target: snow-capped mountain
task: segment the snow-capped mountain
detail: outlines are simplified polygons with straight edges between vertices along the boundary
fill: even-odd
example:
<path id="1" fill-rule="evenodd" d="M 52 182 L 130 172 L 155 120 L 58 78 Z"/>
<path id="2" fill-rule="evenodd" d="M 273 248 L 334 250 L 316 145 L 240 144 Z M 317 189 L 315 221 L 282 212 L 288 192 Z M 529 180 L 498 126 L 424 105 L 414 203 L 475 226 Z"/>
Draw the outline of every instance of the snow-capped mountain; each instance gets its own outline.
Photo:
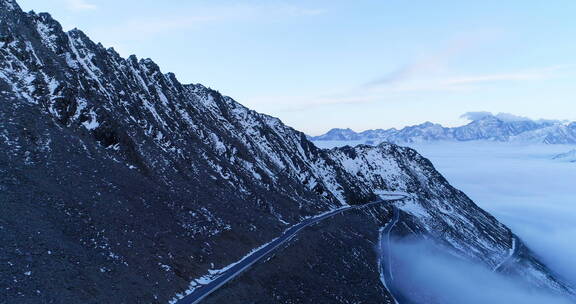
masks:
<path id="1" fill-rule="evenodd" d="M 572 151 L 567 151 L 569 152 L 559 154 L 553 157 L 554 160 L 557 160 L 567 162 L 576 162 L 576 150 L 570 150 Z"/>
<path id="2" fill-rule="evenodd" d="M 504 142 L 540 143 L 553 144 L 576 144 L 576 123 L 567 124 L 563 122 L 546 120 L 538 121 L 522 118 L 511 119 L 506 115 L 490 115 L 477 116 L 468 124 L 463 126 L 450 128 L 428 122 L 418 125 L 406 127 L 402 129 L 384 129 L 369 130 L 357 133 L 349 129 L 345 130 L 345 136 L 341 136 L 342 129 L 334 129 L 323 135 L 309 138 L 313 141 L 352 141 L 373 144 L 384 142 L 389 142 L 402 144 L 439 141 L 469 141 L 482 140 Z"/>
<path id="3" fill-rule="evenodd" d="M 326 134 L 316 137 L 317 140 L 358 140 L 362 138 L 361 135 L 348 128 L 346 129 L 342 129 L 337 128 L 329 130 Z"/>
<path id="4" fill-rule="evenodd" d="M 112 49 L 93 42 L 78 29 L 67 32 L 47 13 L 22 12 L 15 0 L 0 0 L 0 201 L 2 209 L 0 213 L 0 303 L 166 303 L 189 288 L 203 284 L 205 280 L 302 220 L 344 206 L 374 201 L 382 191 L 407 193 L 408 198 L 398 205 L 404 235 L 424 235 L 455 254 L 494 269 L 510 256 L 510 252 L 519 246 L 517 258 L 500 271 L 539 288 L 561 294 L 572 294 L 572 290 L 537 260 L 513 233 L 452 186 L 416 151 L 390 144 L 323 150 L 308 141 L 305 135 L 283 124 L 279 119 L 252 111 L 216 91 L 198 84 L 181 84 L 173 73 L 163 73 L 151 59 L 123 58 Z M 212 299 L 227 298 L 227 303 L 263 302 L 273 297 L 279 303 L 324 301 L 334 303 L 390 301 L 390 292 L 381 284 L 374 245 L 380 228 L 392 219 L 392 206 L 378 205 L 325 222 L 322 231 L 308 230 L 301 238 L 294 238 L 285 250 L 297 252 L 260 265 L 258 275 L 265 281 L 252 281 L 249 273 L 234 282 L 245 285 L 231 297 L 234 287 L 217 292 Z M 291 270 L 292 280 L 277 275 Z"/>
<path id="5" fill-rule="evenodd" d="M 555 144 L 576 144 L 576 123 L 574 122 L 568 124 L 563 124 L 559 123 L 553 124 L 527 132 L 522 133 L 510 138 L 510 142 L 516 142 Z"/>

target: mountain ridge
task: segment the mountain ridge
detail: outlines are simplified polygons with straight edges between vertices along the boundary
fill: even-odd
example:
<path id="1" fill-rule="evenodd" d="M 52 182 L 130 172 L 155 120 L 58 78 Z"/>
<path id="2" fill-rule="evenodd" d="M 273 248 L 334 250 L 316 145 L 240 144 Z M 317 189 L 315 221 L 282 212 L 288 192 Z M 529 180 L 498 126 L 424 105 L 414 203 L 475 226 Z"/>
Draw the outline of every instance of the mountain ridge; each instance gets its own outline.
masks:
<path id="1" fill-rule="evenodd" d="M 323 135 L 307 137 L 313 141 L 358 141 L 372 144 L 383 142 L 389 142 L 401 144 L 406 144 L 422 142 L 447 141 L 473 141 L 482 140 L 500 142 L 535 143 L 556 144 L 576 144 L 576 122 L 569 123 L 560 121 L 548 120 L 533 120 L 508 114 L 502 114 L 494 115 L 490 113 L 476 116 L 467 125 L 456 127 L 445 127 L 439 124 L 428 122 L 399 129 L 394 128 L 388 129 L 378 129 L 356 132 L 350 129 L 332 129 Z"/>

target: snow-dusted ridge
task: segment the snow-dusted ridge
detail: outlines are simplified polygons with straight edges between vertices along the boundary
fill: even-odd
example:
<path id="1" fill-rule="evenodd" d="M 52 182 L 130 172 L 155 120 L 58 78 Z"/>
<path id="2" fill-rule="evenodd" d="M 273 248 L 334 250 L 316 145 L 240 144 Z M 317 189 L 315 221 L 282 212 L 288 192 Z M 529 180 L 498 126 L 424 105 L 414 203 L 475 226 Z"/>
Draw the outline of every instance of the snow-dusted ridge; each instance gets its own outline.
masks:
<path id="1" fill-rule="evenodd" d="M 489 113 L 482 113 L 482 115 L 472 115 L 467 118 L 473 120 L 467 125 L 451 128 L 429 122 L 400 129 L 379 129 L 356 132 L 350 129 L 333 129 L 322 135 L 308 138 L 322 145 L 332 142 L 336 145 L 344 145 L 348 142 L 355 143 L 377 144 L 383 142 L 389 142 L 403 144 L 449 141 L 453 142 L 466 141 L 493 141 L 498 142 L 564 144 L 576 144 L 576 122 L 570 122 L 550 120 L 533 120 L 506 114 L 493 115 Z"/>

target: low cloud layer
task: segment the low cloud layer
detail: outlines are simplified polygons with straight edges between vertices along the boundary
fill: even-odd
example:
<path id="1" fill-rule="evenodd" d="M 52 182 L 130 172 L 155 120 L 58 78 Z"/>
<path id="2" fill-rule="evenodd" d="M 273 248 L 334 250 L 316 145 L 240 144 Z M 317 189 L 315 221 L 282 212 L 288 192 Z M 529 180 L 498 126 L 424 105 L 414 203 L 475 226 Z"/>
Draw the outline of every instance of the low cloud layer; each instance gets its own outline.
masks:
<path id="1" fill-rule="evenodd" d="M 393 266 L 403 270 L 395 275 L 395 284 L 400 290 L 403 296 L 416 303 L 473 304 L 483 304 L 487 303 L 498 304 L 522 303 L 527 304 L 564 304 L 573 303 L 566 299 L 537 290 L 497 273 L 492 272 L 488 268 L 458 259 L 442 252 L 431 244 L 421 241 L 422 242 L 397 243 L 393 245 Z"/>
<path id="2" fill-rule="evenodd" d="M 531 121 L 541 123 L 561 123 L 561 120 L 541 119 L 533 119 L 528 117 L 520 116 L 508 113 L 503 113 L 493 114 L 492 112 L 482 111 L 478 111 L 474 112 L 468 112 L 460 116 L 460 118 L 467 119 L 473 121 L 480 120 L 489 117 L 494 117 L 506 122 L 523 121 Z"/>
<path id="3" fill-rule="evenodd" d="M 480 111 L 476 112 L 468 112 L 462 115 L 461 118 L 463 118 L 468 119 L 473 121 L 482 119 L 488 117 L 495 117 L 501 120 L 506 121 L 528 121 L 533 120 L 527 117 L 519 116 L 508 113 L 502 113 L 494 114 L 490 112 L 483 111 Z"/>
<path id="4" fill-rule="evenodd" d="M 480 206 L 494 215 L 513 230 L 549 267 L 576 287 L 576 264 L 573 257 L 576 256 L 576 244 L 573 239 L 576 234 L 576 204 L 574 182 L 576 178 L 576 164 L 552 159 L 555 155 L 572 150 L 575 146 L 553 145 L 538 145 L 530 146 L 515 144 L 493 143 L 446 143 L 442 144 L 427 144 L 413 145 L 417 150 L 432 161 L 438 170 L 456 187 L 462 190 Z"/>

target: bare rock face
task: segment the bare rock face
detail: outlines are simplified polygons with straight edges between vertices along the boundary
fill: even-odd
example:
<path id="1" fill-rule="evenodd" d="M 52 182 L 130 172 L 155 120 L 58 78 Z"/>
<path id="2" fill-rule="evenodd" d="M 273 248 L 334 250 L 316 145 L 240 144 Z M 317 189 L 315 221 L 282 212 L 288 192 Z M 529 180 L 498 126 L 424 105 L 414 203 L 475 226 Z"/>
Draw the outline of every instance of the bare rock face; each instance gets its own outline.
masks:
<path id="1" fill-rule="evenodd" d="M 251 111 L 233 100 L 199 84 L 182 85 L 172 73 L 164 74 L 151 59 L 122 58 L 113 50 L 93 42 L 80 30 L 65 31 L 48 14 L 24 13 L 13 0 L 0 0 L 0 209 L 0 303 L 166 303 L 212 269 L 223 268 L 306 217 L 349 204 L 361 204 L 374 200 L 381 191 L 403 191 L 411 197 L 398 207 L 403 211 L 405 234 L 428 235 L 461 256 L 492 267 L 509 253 L 514 238 L 510 230 L 479 208 L 462 193 L 451 187 L 429 162 L 414 151 L 389 144 L 327 150 L 317 149 L 303 134 L 287 126 L 278 119 Z M 379 228 L 389 220 L 390 208 L 379 207 L 340 216 L 326 223 L 327 230 L 309 230 L 287 247 L 280 263 L 263 263 L 254 268 L 263 277 L 293 270 L 291 278 L 282 282 L 283 290 L 326 288 L 321 297 L 331 303 L 366 302 L 389 299 L 389 292 L 380 284 L 373 247 Z M 539 287 L 566 294 L 571 291 L 526 250 L 516 268 Z M 243 295 L 243 300 L 259 302 L 279 290 L 280 280 L 252 286 L 258 291 Z M 285 293 L 278 294 L 279 302 L 306 302 L 314 300 Z M 353 289 L 332 293 L 346 284 L 368 287 L 365 293 L 356 294 Z M 306 273 L 299 257 L 305 252 L 313 272 Z"/>

